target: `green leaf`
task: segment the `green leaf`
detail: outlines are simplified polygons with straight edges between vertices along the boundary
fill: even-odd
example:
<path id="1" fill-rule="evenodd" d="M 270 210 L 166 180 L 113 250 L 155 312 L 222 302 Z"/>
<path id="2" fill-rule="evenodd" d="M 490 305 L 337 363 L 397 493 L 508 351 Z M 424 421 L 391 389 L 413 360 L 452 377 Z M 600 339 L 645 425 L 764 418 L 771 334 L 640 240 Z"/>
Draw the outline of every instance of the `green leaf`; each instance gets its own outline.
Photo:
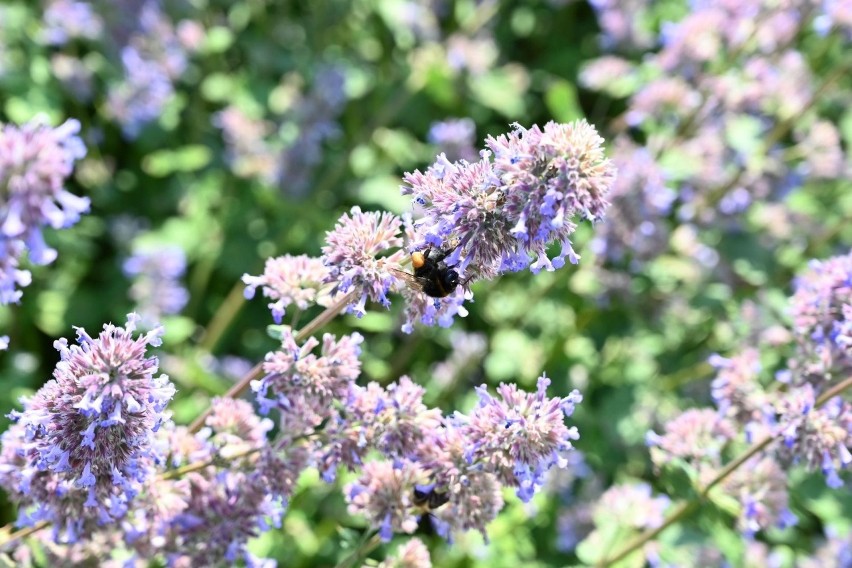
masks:
<path id="1" fill-rule="evenodd" d="M 564 80 L 557 80 L 550 85 L 545 93 L 545 103 L 552 117 L 559 122 L 567 122 L 579 119 L 583 117 L 576 91 L 576 89 L 572 83 Z"/>
<path id="2" fill-rule="evenodd" d="M 513 120 L 520 120 L 527 113 L 523 98 L 529 83 L 529 79 L 525 70 L 517 66 L 507 65 L 501 68 L 496 69 L 484 74 L 470 77 L 469 84 L 473 97 L 479 102 Z"/>
<path id="3" fill-rule="evenodd" d="M 145 172 L 154 177 L 164 177 L 177 172 L 192 172 L 200 170 L 209 164 L 212 158 L 212 152 L 204 145 L 189 145 L 173 150 L 162 150 L 151 153 L 143 159 L 142 167 Z"/>

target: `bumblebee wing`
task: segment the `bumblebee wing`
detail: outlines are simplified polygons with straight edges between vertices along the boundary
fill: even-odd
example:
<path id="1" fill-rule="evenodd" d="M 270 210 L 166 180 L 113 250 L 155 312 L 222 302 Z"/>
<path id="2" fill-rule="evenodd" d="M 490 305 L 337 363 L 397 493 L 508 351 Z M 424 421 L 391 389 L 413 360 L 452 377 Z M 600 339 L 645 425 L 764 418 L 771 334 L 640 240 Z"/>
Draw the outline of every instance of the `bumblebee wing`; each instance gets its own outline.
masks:
<path id="1" fill-rule="evenodd" d="M 421 281 L 416 277 L 414 275 L 404 271 L 392 268 L 392 270 L 398 278 L 404 282 L 411 288 L 418 291 L 422 291 L 423 285 Z"/>

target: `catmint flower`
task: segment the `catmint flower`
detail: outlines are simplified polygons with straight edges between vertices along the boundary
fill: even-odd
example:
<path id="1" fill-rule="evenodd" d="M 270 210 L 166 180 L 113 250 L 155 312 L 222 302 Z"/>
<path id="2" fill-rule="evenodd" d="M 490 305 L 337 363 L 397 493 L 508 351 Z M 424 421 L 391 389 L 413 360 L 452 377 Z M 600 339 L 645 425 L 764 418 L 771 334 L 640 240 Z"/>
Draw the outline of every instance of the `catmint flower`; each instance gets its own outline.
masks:
<path id="1" fill-rule="evenodd" d="M 613 184 L 610 199 L 614 205 L 608 210 L 607 220 L 598 227 L 591 249 L 613 261 L 629 260 L 631 269 L 640 269 L 643 263 L 660 255 L 668 246 L 670 232 L 665 221 L 676 198 L 676 193 L 667 186 L 667 175 L 646 148 L 638 147 L 624 137 L 616 139 L 612 158 L 619 175 Z"/>
<path id="2" fill-rule="evenodd" d="M 747 538 L 752 538 L 756 532 L 774 526 L 785 528 L 796 524 L 797 518 L 790 510 L 788 505 L 787 474 L 772 457 L 757 457 L 750 460 L 723 481 L 725 493 L 738 499 L 741 504 L 741 510 L 737 521 L 738 527 Z"/>
<path id="3" fill-rule="evenodd" d="M 730 358 L 725 358 L 717 355 L 710 358 L 709 363 L 717 369 L 717 374 L 711 385 L 711 395 L 719 410 L 719 414 L 730 418 L 741 423 L 747 423 L 760 413 L 766 402 L 766 397 L 758 381 L 758 377 L 761 370 L 760 355 L 758 349 L 748 348 Z"/>
<path id="4" fill-rule="evenodd" d="M 419 508 L 413 501 L 415 489 L 427 480 L 427 473 L 418 463 L 404 459 L 391 461 L 372 461 L 363 465 L 362 473 L 356 482 L 350 483 L 344 490 L 350 514 L 365 516 L 371 525 L 379 529 L 379 533 L 383 541 L 389 541 L 394 533 L 413 533 L 418 526 Z"/>
<path id="5" fill-rule="evenodd" d="M 356 205 L 349 213 L 341 216 L 335 228 L 326 234 L 326 244 L 323 248 L 323 261 L 329 270 L 326 282 L 335 284 L 333 293 L 347 293 L 356 289 L 360 295 L 359 300 L 347 308 L 358 317 L 363 316 L 367 297 L 387 307 L 391 303 L 386 294 L 398 283 L 394 272 L 403 256 L 402 250 L 385 257 L 376 256 L 392 248 L 402 247 L 401 222 L 399 218 L 387 212 L 376 212 L 364 213 Z"/>
<path id="6" fill-rule="evenodd" d="M 25 250 L 25 244 L 21 240 L 7 238 L 0 236 L 0 305 L 20 302 L 23 292 L 19 289 L 28 286 L 31 282 L 31 272 L 19 268 L 19 261 Z"/>
<path id="7" fill-rule="evenodd" d="M 110 112 L 122 126 L 125 136 L 135 138 L 146 124 L 158 118 L 174 93 L 174 83 L 187 67 L 187 55 L 171 23 L 161 10 L 158 2 L 146 1 L 138 16 L 138 30 L 130 38 L 120 54 L 125 76 L 124 80 L 109 92 L 107 104 Z"/>
<path id="8" fill-rule="evenodd" d="M 279 522 L 283 507 L 279 496 L 273 495 L 266 476 L 258 472 L 261 455 L 268 450 L 266 435 L 272 426 L 271 421 L 258 417 L 248 402 L 219 397 L 212 401 L 212 412 L 205 422 L 205 428 L 193 437 L 183 428 L 177 428 L 172 435 L 178 446 L 193 453 L 179 457 L 179 461 L 192 461 L 188 456 L 206 453 L 230 460 L 225 468 L 213 465 L 186 474 L 179 481 L 165 480 L 164 484 L 180 483 L 183 487 L 176 487 L 174 507 L 170 511 L 156 510 L 151 516 L 150 533 L 140 535 L 164 555 L 169 566 L 230 566 L 242 562 L 249 566 L 256 566 L 258 561 L 246 549 L 246 542 Z M 163 499 L 149 499 L 150 506 L 159 508 Z M 253 454 L 247 450 L 259 450 Z"/>
<path id="9" fill-rule="evenodd" d="M 819 408 L 815 408 L 815 398 L 813 385 L 806 383 L 788 394 L 776 404 L 777 421 L 776 430 L 783 438 L 783 444 L 778 449 L 778 458 L 785 464 L 803 462 L 810 470 L 820 468 L 826 477 L 826 483 L 833 488 L 841 487 L 843 483 L 838 474 L 838 470 L 849 466 L 852 462 L 852 404 L 840 397 L 835 397 Z"/>
<path id="10" fill-rule="evenodd" d="M 231 105 L 214 114 L 212 119 L 213 125 L 222 130 L 223 137 L 226 145 L 226 158 L 233 172 L 239 177 L 248 178 L 256 177 L 268 183 L 272 183 L 277 173 L 277 158 L 273 148 L 269 144 L 266 138 L 273 129 L 273 125 L 267 122 L 251 116 L 238 107 Z"/>
<path id="11" fill-rule="evenodd" d="M 434 365 L 431 370 L 431 374 L 435 383 L 442 388 L 449 388 L 460 377 L 482 361 L 488 347 L 486 335 L 482 333 L 470 333 L 459 330 L 451 330 L 449 342 L 452 350 L 447 359 Z"/>
<path id="12" fill-rule="evenodd" d="M 288 306 L 295 304 L 300 310 L 304 310 L 314 303 L 325 305 L 328 295 L 323 283 L 329 275 L 329 270 L 324 264 L 322 258 L 313 258 L 306 255 L 293 256 L 286 255 L 279 257 L 267 259 L 263 275 L 257 276 L 243 275 L 242 280 L 246 285 L 245 296 L 248 300 L 253 298 L 258 287 L 262 287 L 263 296 L 275 300 L 268 305 L 276 324 L 280 324 Z"/>
<path id="13" fill-rule="evenodd" d="M 469 279 L 491 278 L 500 273 L 520 270 L 529 266 L 534 273 L 543 268 L 550 270 L 563 266 L 565 257 L 578 261 L 569 239 L 576 227 L 572 219 L 576 216 L 600 221 L 608 204 L 605 197 L 614 178 L 614 167 L 603 155 L 602 139 L 585 120 L 569 124 L 547 123 L 542 131 L 537 125 L 527 130 L 516 123 L 511 134 L 487 138 L 486 143 L 492 154 L 486 151 L 478 162 L 450 162 L 443 154 L 427 172 L 405 174 L 403 192 L 412 194 L 416 202 L 424 206 L 425 218 L 417 221 L 416 228 L 419 237 L 411 246 L 416 250 L 431 246 L 456 249 L 447 261 Z M 562 243 L 562 252 L 551 261 L 546 254 L 546 246 L 554 240 Z"/>
<path id="14" fill-rule="evenodd" d="M 186 258 L 182 248 L 174 246 L 164 246 L 156 249 L 138 251 L 124 262 L 123 269 L 125 274 L 130 277 L 135 277 L 129 293 L 132 300 L 136 302 L 138 312 L 146 323 L 159 320 L 165 315 L 178 314 L 189 300 L 188 290 L 180 284 L 180 280 L 186 269 Z"/>
<path id="15" fill-rule="evenodd" d="M 360 346 L 364 337 L 356 333 L 336 339 L 332 334 L 324 334 L 320 356 L 311 353 L 321 342 L 310 336 L 301 347 L 296 342 L 291 328 L 285 326 L 281 331 L 282 349 L 267 354 L 263 367 L 265 377 L 251 383 L 263 413 L 274 407 L 281 409 L 285 414 L 300 417 L 310 422 L 314 417 L 319 421 L 330 413 L 332 401 L 343 399 L 348 395 L 350 387 L 360 374 Z"/>
<path id="16" fill-rule="evenodd" d="M 223 397 L 216 397 L 211 402 L 212 411 L 205 421 L 205 429 L 198 433 L 209 441 L 221 457 L 228 459 L 253 449 L 258 449 L 266 445 L 267 433 L 274 427 L 271 419 L 258 417 L 249 402 Z"/>
<path id="17" fill-rule="evenodd" d="M 134 339 L 133 334 L 140 317 L 131 313 L 123 329 L 107 323 L 99 336 L 93 339 L 81 328 L 77 328 L 78 345 L 69 347 L 65 338 L 54 342 L 61 358 L 53 374 L 54 379 L 45 384 L 32 398 L 24 401 L 24 411 L 14 414 L 22 439 L 24 464 L 16 472 L 17 482 L 13 489 L 22 502 L 20 523 L 29 525 L 42 520 L 50 521 L 58 531 L 64 530 L 66 539 L 73 542 L 88 522 L 108 523 L 123 516 L 130 501 L 137 494 L 140 485 L 151 472 L 151 467 L 159 458 L 153 447 L 153 436 L 164 417 L 162 413 L 176 391 L 166 375 L 156 377 L 157 358 L 144 356 L 148 346 L 160 346 L 163 329 L 159 327 Z"/>
<path id="18" fill-rule="evenodd" d="M 722 448 L 737 436 L 734 426 L 725 418 L 712 409 L 689 409 L 665 424 L 665 432 L 662 436 L 651 431 L 646 434 L 646 442 L 651 448 L 651 460 L 659 468 L 674 459 L 682 459 L 690 461 L 699 466 L 713 466 L 719 464 Z"/>
<path id="19" fill-rule="evenodd" d="M 294 105 L 287 117 L 288 121 L 298 129 L 298 135 L 288 145 L 278 159 L 275 183 L 287 193 L 293 195 L 304 195 L 310 187 L 311 174 L 322 159 L 322 144 L 327 140 L 333 139 L 340 135 L 341 130 L 336 120 L 343 110 L 347 98 L 345 90 L 345 76 L 340 68 L 327 67 L 320 70 L 316 75 L 310 92 L 302 96 Z"/>
<path id="20" fill-rule="evenodd" d="M 476 129 L 474 121 L 467 118 L 435 122 L 431 124 L 427 138 L 430 143 L 438 147 L 447 157 L 449 161 L 463 160 L 470 161 L 475 161 L 478 154 L 474 147 Z"/>
<path id="21" fill-rule="evenodd" d="M 852 370 L 852 344 L 849 340 L 849 330 L 852 325 L 849 310 L 852 305 L 852 253 L 821 261 L 811 261 L 809 268 L 795 283 L 796 290 L 791 301 L 791 309 L 793 317 L 793 330 L 800 348 L 800 353 L 794 362 L 794 376 L 802 375 L 797 381 L 806 380 L 816 385 L 820 385 L 836 376 L 842 376 Z"/>
<path id="22" fill-rule="evenodd" d="M 80 124 L 77 120 L 69 120 L 54 129 L 34 121 L 20 127 L 12 125 L 0 125 L 0 236 L 3 241 L 15 239 L 25 243 L 31 261 L 37 264 L 48 264 L 56 258 L 57 252 L 46 245 L 42 231 L 47 225 L 55 229 L 67 228 L 75 224 L 89 208 L 89 198 L 75 196 L 64 188 L 64 182 L 70 176 L 75 161 L 83 157 L 87 151 L 78 135 Z M 5 269 L 4 288 L 8 288 L 8 281 L 13 280 L 22 286 L 27 278 L 15 273 L 15 267 Z M 15 246 L 5 245 L 3 252 L 7 254 L 18 252 Z"/>
<path id="23" fill-rule="evenodd" d="M 87 2 L 71 0 L 52 0 L 44 11 L 44 20 L 43 41 L 49 45 L 63 45 L 75 38 L 82 38 L 91 40 L 99 38 L 103 29 L 103 22 L 97 14 L 93 5 Z"/>
<path id="24" fill-rule="evenodd" d="M 431 558 L 427 547 L 419 538 L 412 538 L 404 544 L 398 547 L 392 556 L 390 556 L 378 564 L 378 568 L 432 568 Z"/>
<path id="25" fill-rule="evenodd" d="M 669 498 L 665 495 L 653 496 L 651 486 L 643 482 L 627 484 L 615 485 L 606 490 L 599 498 L 595 507 L 593 515 L 598 526 L 604 526 L 601 519 L 611 519 L 619 525 L 640 530 L 659 527 L 665 521 L 665 513 L 671 503 Z"/>
<path id="26" fill-rule="evenodd" d="M 373 381 L 365 387 L 353 385 L 341 409 L 325 430 L 326 442 L 320 452 L 323 476 L 327 480 L 333 479 L 336 466 L 340 463 L 352 468 L 360 463 L 368 450 L 379 450 L 386 458 L 393 459 L 415 455 L 423 441 L 430 438 L 442 423 L 441 410 L 427 408 L 422 401 L 425 389 L 404 376 L 384 389 Z"/>
<path id="27" fill-rule="evenodd" d="M 515 487 L 518 495 L 525 502 L 530 500 L 537 487 L 542 486 L 544 473 L 555 465 L 562 468 L 568 464 L 563 454 L 573 449 L 571 441 L 580 438 L 576 427 L 567 428 L 563 419 L 572 415 L 575 404 L 582 402 L 582 396 L 576 390 L 566 397 L 548 398 L 545 391 L 551 380 L 543 376 L 538 379 L 536 393 L 521 392 L 515 384 L 501 384 L 498 388 L 499 399 L 492 397 L 484 385 L 477 388 L 479 403 L 468 418 L 457 413 L 455 419 L 463 426 L 466 435 L 472 442 L 467 451 L 469 459 L 482 462 L 485 469 L 494 472 L 504 484 Z"/>

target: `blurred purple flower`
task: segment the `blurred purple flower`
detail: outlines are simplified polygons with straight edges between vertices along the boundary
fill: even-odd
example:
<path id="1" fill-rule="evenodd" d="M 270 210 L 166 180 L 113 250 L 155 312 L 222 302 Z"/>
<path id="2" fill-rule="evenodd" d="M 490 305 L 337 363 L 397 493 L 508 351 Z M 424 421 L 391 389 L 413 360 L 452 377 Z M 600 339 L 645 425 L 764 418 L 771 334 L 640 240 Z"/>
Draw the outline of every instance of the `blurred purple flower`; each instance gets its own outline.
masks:
<path id="1" fill-rule="evenodd" d="M 17 424 L 4 437 L 4 442 L 18 447 L 15 463 L 4 462 L 2 484 L 19 503 L 19 522 L 27 526 L 43 520 L 52 522 L 57 535 L 63 530 L 65 539 L 72 542 L 95 524 L 109 523 L 122 517 L 159 457 L 153 446 L 154 435 L 164 418 L 163 412 L 176 390 L 165 374 L 155 379 L 158 359 L 144 356 L 147 346 L 160 346 L 161 326 L 133 340 L 132 336 L 139 318 L 131 313 L 123 329 L 107 323 L 99 336 L 93 339 L 81 328 L 77 328 L 78 345 L 68 347 L 65 338 L 54 342 L 62 357 L 54 372 L 54 379 L 45 384 L 32 398 L 24 401 L 24 411 L 13 414 Z M 4 448 L 4 458 L 11 451 Z"/>
<path id="2" fill-rule="evenodd" d="M 441 152 L 445 155 L 450 162 L 460 160 L 473 161 L 477 160 L 477 152 L 474 146 L 476 127 L 474 121 L 468 118 L 447 120 L 432 123 L 427 138 L 430 143 L 438 147 Z"/>
<path id="3" fill-rule="evenodd" d="M 412 538 L 404 544 L 398 546 L 393 555 L 388 557 L 379 564 L 377 568 L 432 568 L 431 558 L 427 547 L 419 538 Z"/>
<path id="4" fill-rule="evenodd" d="M 36 122 L 30 122 L 21 127 L 10 125 L 0 125 L 0 187 L 4 196 L 0 201 L 0 283 L 0 302 L 17 302 L 21 294 L 15 287 L 29 285 L 29 273 L 18 269 L 18 259 L 26 248 L 30 261 L 36 264 L 48 264 L 56 258 L 57 252 L 45 244 L 42 229 L 47 226 L 57 229 L 67 228 L 75 224 L 89 208 L 89 198 L 74 196 L 64 188 L 64 182 L 71 174 L 75 161 L 83 157 L 86 151 L 81 139 L 76 136 L 81 126 L 76 120 L 69 120 L 55 129 Z"/>
<path id="5" fill-rule="evenodd" d="M 739 528 L 747 538 L 752 539 L 756 532 L 773 527 L 785 528 L 797 524 L 797 517 L 789 510 L 788 479 L 787 472 L 772 457 L 755 457 L 739 468 L 722 483 L 725 493 L 734 497 L 740 502 L 741 508 L 737 523 Z"/>
<path id="6" fill-rule="evenodd" d="M 126 137 L 135 138 L 146 124 L 158 118 L 174 93 L 174 83 L 187 67 L 187 54 L 176 33 L 173 25 L 162 11 L 157 1 L 147 0 L 138 15 L 138 27 L 120 53 L 124 71 L 124 80 L 109 92 L 108 105 L 111 114 L 121 125 Z"/>
<path id="7" fill-rule="evenodd" d="M 165 315 L 171 315 L 179 313 L 189 300 L 189 293 L 180 281 L 186 269 L 186 258 L 182 248 L 175 246 L 164 246 L 154 249 L 145 249 L 138 251 L 125 261 L 123 265 L 124 274 L 135 278 L 129 292 L 130 297 L 136 304 L 137 310 L 146 324 L 158 321 Z"/>
<path id="8" fill-rule="evenodd" d="M 665 424 L 665 431 L 662 436 L 651 431 L 646 434 L 646 444 L 651 447 L 651 460 L 658 468 L 673 460 L 680 459 L 692 462 L 695 466 L 705 470 L 720 464 L 722 448 L 737 436 L 732 423 L 712 409 L 694 409 L 685 411 Z"/>
<path id="9" fill-rule="evenodd" d="M 95 7 L 88 2 L 72 0 L 51 0 L 45 10 L 43 18 L 44 22 L 43 41 L 49 45 L 63 45 L 76 38 L 82 38 L 90 40 L 99 39 L 103 30 L 103 21 L 95 11 Z"/>

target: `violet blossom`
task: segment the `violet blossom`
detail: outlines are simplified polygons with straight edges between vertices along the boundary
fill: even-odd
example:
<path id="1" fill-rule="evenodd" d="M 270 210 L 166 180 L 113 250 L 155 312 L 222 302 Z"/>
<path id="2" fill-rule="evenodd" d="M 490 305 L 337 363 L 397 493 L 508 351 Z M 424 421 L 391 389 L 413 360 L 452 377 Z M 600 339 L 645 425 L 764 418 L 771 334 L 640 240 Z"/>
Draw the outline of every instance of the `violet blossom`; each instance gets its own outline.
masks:
<path id="1" fill-rule="evenodd" d="M 92 524 L 110 523 L 121 518 L 160 457 L 153 444 L 154 435 L 164 418 L 164 409 L 176 391 L 166 375 L 155 377 L 158 368 L 156 357 L 145 357 L 147 346 L 160 346 L 163 329 L 159 327 L 134 339 L 133 334 L 140 317 L 131 313 L 123 329 L 107 323 L 99 336 L 92 338 L 81 328 L 77 328 L 78 345 L 69 347 L 65 338 L 54 342 L 61 356 L 53 376 L 32 398 L 24 400 L 24 410 L 14 414 L 15 425 L 4 437 L 4 457 L 15 461 L 4 461 L 2 484 L 19 503 L 19 523 L 29 525 L 44 520 L 52 522 L 56 534 L 72 542 L 89 530 Z"/>

